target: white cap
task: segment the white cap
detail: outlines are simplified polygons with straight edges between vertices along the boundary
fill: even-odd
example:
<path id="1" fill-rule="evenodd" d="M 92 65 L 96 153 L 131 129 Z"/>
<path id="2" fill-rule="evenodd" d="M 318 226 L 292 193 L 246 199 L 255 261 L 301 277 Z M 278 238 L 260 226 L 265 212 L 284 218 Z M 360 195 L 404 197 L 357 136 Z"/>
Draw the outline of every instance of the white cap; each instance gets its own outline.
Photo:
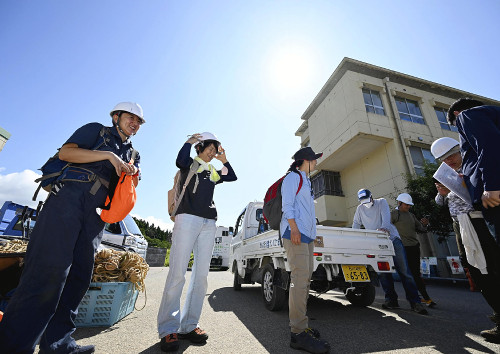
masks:
<path id="1" fill-rule="evenodd" d="M 410 194 L 406 193 L 402 193 L 401 195 L 400 193 L 396 199 L 396 200 L 409 205 L 414 205 L 412 201 L 412 198 Z"/>
<path id="2" fill-rule="evenodd" d="M 146 122 L 144 118 L 143 111 L 142 107 L 137 103 L 133 102 L 119 102 L 111 111 L 109 116 L 113 117 L 113 113 L 117 111 L 124 111 L 135 115 L 139 117 L 142 121 L 142 124 Z"/>
<path id="3" fill-rule="evenodd" d="M 449 156 L 455 153 L 460 151 L 459 147 L 460 143 L 456 140 L 452 138 L 448 137 L 443 137 L 434 141 L 431 147 L 431 152 L 433 156 L 437 159 L 441 160 L 441 161 L 445 159 Z"/>
<path id="4" fill-rule="evenodd" d="M 220 145 L 220 142 L 216 136 L 212 133 L 208 132 L 204 132 L 200 134 L 201 136 L 197 142 L 193 145 L 195 146 L 206 140 L 212 140 L 217 141 Z"/>

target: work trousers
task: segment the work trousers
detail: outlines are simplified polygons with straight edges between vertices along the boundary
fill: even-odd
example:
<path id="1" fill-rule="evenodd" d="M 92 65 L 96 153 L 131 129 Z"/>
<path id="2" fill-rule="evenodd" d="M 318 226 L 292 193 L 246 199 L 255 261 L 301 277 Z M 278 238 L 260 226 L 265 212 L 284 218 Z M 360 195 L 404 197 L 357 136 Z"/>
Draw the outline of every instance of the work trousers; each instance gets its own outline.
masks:
<path id="1" fill-rule="evenodd" d="M 476 285 L 480 290 L 483 296 L 496 314 L 500 314 L 500 248 L 491 234 L 489 229 L 486 224 L 484 219 L 480 218 L 470 218 L 472 224 L 478 236 L 486 261 L 488 274 L 482 274 L 479 269 L 471 266 L 467 263 L 466 259 L 462 259 L 463 265 L 469 269 L 470 274 Z"/>
<path id="2" fill-rule="evenodd" d="M 208 219 L 189 214 L 180 214 L 175 217 L 169 261 L 169 269 L 157 319 L 159 337 L 161 338 L 172 333 L 187 333 L 200 326 L 198 324 L 208 285 L 207 279 L 210 267 L 210 263 L 215 240 L 216 226 L 214 219 Z M 194 262 L 189 286 L 182 312 L 180 310 L 180 299 L 185 281 L 185 275 L 192 251 L 194 255 Z"/>
<path id="3" fill-rule="evenodd" d="M 308 243 L 301 242 L 300 245 L 295 245 L 288 239 L 283 239 L 283 245 L 287 253 L 287 257 L 291 272 L 291 277 L 289 293 L 289 315 L 291 332 L 297 334 L 303 332 L 308 326 L 308 318 L 306 314 L 307 310 L 307 302 L 309 295 L 311 277 L 313 272 L 314 260 L 313 256 L 314 248 L 314 242 Z"/>
<path id="4" fill-rule="evenodd" d="M 405 290 L 407 300 L 412 304 L 420 302 L 420 299 L 415 282 L 409 268 L 404 247 L 400 238 L 396 238 L 392 241 L 394 246 L 395 255 L 393 258 L 395 268 L 400 278 Z M 394 281 L 391 273 L 379 273 L 380 282 L 385 293 L 385 300 L 387 301 L 394 302 L 398 300 L 398 296 L 394 288 Z"/>
<path id="5" fill-rule="evenodd" d="M 483 207 L 482 211 L 486 222 L 489 226 L 490 231 L 494 236 L 496 240 L 497 245 L 500 246 L 500 206 L 496 206 L 498 207 L 489 208 L 485 208 Z"/>
<path id="6" fill-rule="evenodd" d="M 421 276 L 420 257 L 420 247 L 418 243 L 417 245 L 413 246 L 404 246 L 407 258 L 408 265 L 415 282 L 418 290 L 422 296 L 426 300 L 431 300 L 426 290 L 425 284 Z"/>
<path id="7" fill-rule="evenodd" d="M 76 342 L 71 336 L 76 329 L 74 322 L 79 304 L 86 292 L 91 280 L 95 252 L 101 240 L 104 223 L 96 212 L 96 208 L 104 204 L 108 189 L 101 187 L 94 196 L 89 193 L 93 183 L 66 182 L 57 194 L 49 197 L 38 217 L 29 241 L 25 262 L 25 267 L 18 286 L 6 309 L 3 319 L 0 323 L 0 352 L 5 353 L 33 353 L 37 340 L 40 339 L 40 353 L 71 353 L 76 347 Z"/>

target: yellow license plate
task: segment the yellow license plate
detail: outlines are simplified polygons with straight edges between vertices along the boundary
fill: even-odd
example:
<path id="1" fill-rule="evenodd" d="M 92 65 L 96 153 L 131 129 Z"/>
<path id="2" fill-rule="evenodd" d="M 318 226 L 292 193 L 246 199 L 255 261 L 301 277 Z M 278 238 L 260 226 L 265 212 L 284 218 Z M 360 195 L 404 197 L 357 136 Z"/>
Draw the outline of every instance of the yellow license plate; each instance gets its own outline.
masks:
<path id="1" fill-rule="evenodd" d="M 369 282 L 370 278 L 368 273 L 366 267 L 361 265 L 342 265 L 342 268 L 344 276 L 345 281 L 352 282 Z"/>

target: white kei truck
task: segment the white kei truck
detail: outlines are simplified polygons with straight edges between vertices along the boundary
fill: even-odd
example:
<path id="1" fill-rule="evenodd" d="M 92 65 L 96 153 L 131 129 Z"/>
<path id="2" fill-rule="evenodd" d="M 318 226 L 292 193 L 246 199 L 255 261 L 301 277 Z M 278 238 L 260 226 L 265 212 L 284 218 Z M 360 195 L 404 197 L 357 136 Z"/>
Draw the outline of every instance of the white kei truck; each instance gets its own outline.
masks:
<path id="1" fill-rule="evenodd" d="M 342 291 L 350 303 L 356 306 L 370 306 L 375 298 L 375 286 L 379 286 L 378 273 L 394 273 L 394 249 L 388 235 L 382 231 L 322 226 L 317 225 L 317 238 L 314 242 L 314 270 L 309 288 L 318 293 L 324 293 L 335 288 Z M 263 217 L 263 202 L 250 202 L 238 216 L 231 243 L 230 266 L 234 275 L 233 290 L 241 290 L 243 284 L 260 283 L 263 300 L 266 308 L 272 311 L 278 311 L 286 305 L 288 298 L 287 294 L 290 281 L 290 267 L 278 230 L 268 230 Z"/>
<path id="2" fill-rule="evenodd" d="M 215 237 L 215 241 L 211 260 L 210 267 L 212 269 L 229 270 L 229 260 L 231 237 L 233 228 L 231 227 L 218 226 L 216 232 Z"/>

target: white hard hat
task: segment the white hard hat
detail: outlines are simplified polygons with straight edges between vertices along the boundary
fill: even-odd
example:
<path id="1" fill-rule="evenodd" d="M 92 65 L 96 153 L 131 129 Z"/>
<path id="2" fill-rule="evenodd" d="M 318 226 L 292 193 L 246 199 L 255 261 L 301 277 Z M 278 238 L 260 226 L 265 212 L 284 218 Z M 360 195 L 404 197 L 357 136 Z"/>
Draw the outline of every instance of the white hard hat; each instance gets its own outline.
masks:
<path id="1" fill-rule="evenodd" d="M 449 156 L 455 153 L 460 151 L 459 145 L 460 145 L 458 141 L 452 138 L 448 137 L 443 137 L 434 141 L 431 146 L 431 152 L 433 156 L 437 159 L 444 160 Z"/>
<path id="2" fill-rule="evenodd" d="M 137 103 L 133 102 L 120 102 L 114 107 L 110 113 L 110 116 L 113 117 L 113 113 L 117 111 L 123 111 L 128 112 L 137 116 L 142 120 L 142 124 L 146 122 L 144 118 L 143 111 L 142 107 Z"/>
<path id="3" fill-rule="evenodd" d="M 220 145 L 220 142 L 216 136 L 212 133 L 208 132 L 204 132 L 200 134 L 201 136 L 197 142 L 193 145 L 195 146 L 203 142 L 204 141 L 208 140 L 212 140 L 218 142 Z"/>
<path id="4" fill-rule="evenodd" d="M 410 205 L 414 205 L 412 201 L 412 197 L 407 193 L 400 193 L 396 199 L 396 200 L 404 203 Z"/>

